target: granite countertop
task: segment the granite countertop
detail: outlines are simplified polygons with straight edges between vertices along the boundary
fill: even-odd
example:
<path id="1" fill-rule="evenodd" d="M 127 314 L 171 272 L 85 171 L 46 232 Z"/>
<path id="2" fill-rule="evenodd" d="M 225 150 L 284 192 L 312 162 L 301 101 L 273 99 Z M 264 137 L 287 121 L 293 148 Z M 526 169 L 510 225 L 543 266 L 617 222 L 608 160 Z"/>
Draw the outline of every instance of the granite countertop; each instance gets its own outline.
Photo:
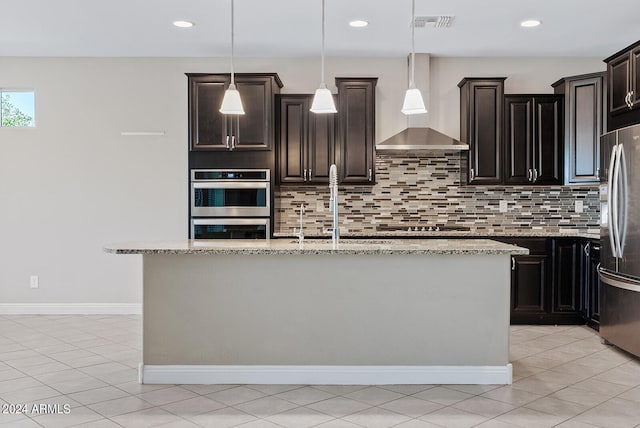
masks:
<path id="1" fill-rule="evenodd" d="M 570 237 L 590 239 L 600 239 L 600 233 L 596 232 L 573 230 L 557 231 L 532 230 L 497 232 L 470 230 L 471 231 L 417 231 L 374 231 L 352 232 L 341 232 L 341 237 L 346 238 L 389 238 L 394 237 L 405 238 L 437 238 L 441 237 L 472 238 L 484 238 L 488 239 L 514 237 L 512 238 L 543 237 Z M 281 233 L 274 233 L 274 238 L 297 238 L 297 235 L 293 233 Z"/>
<path id="2" fill-rule="evenodd" d="M 485 239 L 433 239 L 425 240 L 391 239 L 357 239 L 341 240 L 337 250 L 332 250 L 331 239 L 306 239 L 303 248 L 299 246 L 297 239 L 284 238 L 267 241 L 243 240 L 188 240 L 161 242 L 138 242 L 108 245 L 103 250 L 108 253 L 119 254 L 194 254 L 213 255 L 236 254 L 273 255 L 296 254 L 346 254 L 379 255 L 396 254 L 444 255 L 496 255 L 500 254 L 517 255 L 525 255 L 529 253 L 529 249 Z"/>

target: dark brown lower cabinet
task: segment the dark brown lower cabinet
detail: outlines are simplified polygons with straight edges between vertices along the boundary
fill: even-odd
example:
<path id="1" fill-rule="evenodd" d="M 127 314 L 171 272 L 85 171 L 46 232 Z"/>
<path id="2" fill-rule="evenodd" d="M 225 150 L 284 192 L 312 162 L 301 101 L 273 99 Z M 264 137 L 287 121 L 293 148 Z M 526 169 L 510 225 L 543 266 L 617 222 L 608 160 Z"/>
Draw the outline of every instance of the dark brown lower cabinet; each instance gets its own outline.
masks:
<path id="1" fill-rule="evenodd" d="M 545 306 L 546 293 L 545 289 L 547 269 L 548 264 L 546 255 L 529 255 L 525 256 L 514 256 L 512 261 L 511 314 L 511 323 L 534 323 L 543 319 L 546 314 L 546 304 Z"/>
<path id="2" fill-rule="evenodd" d="M 599 253 L 599 245 L 597 240 L 591 241 L 580 238 L 501 238 L 500 241 L 528 248 L 531 254 L 512 257 L 511 284 L 511 324 L 537 324 L 541 325 L 566 324 L 582 324 L 597 325 L 599 314 L 599 288 L 597 268 Z M 597 251 L 598 257 L 594 256 L 594 247 Z"/>
<path id="3" fill-rule="evenodd" d="M 586 243 L 584 247 L 583 279 L 585 288 L 583 299 L 583 316 L 589 326 L 599 330 L 600 318 L 600 281 L 598 271 L 598 266 L 600 262 L 600 246 L 599 241 L 594 240 Z"/>
<path id="4" fill-rule="evenodd" d="M 511 238 L 502 241 L 530 249 L 530 254 L 522 256 L 513 256 L 511 262 L 511 324 L 539 324 L 543 322 L 549 311 L 548 306 L 548 288 L 550 269 L 550 260 L 547 249 L 547 238 Z"/>
<path id="5" fill-rule="evenodd" d="M 551 288 L 552 292 L 551 299 L 551 312 L 550 320 L 559 324 L 571 324 L 582 323 L 581 304 L 581 256 L 584 247 L 580 240 L 572 238 L 555 238 L 551 240 L 551 256 L 553 263 L 553 270 Z"/>

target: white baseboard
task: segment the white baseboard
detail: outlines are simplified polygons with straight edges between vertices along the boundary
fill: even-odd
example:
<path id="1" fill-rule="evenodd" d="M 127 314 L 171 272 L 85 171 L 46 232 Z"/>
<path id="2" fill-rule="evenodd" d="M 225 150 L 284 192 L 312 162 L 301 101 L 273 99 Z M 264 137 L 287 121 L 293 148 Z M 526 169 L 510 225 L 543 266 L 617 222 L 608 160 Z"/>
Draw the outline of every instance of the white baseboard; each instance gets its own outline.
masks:
<path id="1" fill-rule="evenodd" d="M 0 303 L 0 315 L 50 315 L 54 314 L 58 315 L 71 314 L 142 314 L 142 305 L 138 303 Z"/>
<path id="2" fill-rule="evenodd" d="M 512 364 L 502 366 L 308 366 L 304 365 L 284 366 L 181 365 L 143 365 L 141 380 L 146 384 L 322 384 L 348 385 L 352 384 L 369 385 L 398 384 L 512 384 Z"/>

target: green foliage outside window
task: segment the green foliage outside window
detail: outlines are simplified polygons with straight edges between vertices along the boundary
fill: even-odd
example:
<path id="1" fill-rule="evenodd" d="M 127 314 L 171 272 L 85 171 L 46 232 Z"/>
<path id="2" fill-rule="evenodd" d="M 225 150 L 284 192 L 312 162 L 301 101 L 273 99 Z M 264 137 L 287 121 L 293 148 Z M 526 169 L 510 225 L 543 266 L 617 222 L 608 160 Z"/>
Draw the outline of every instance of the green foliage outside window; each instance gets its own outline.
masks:
<path id="1" fill-rule="evenodd" d="M 0 92 L 0 127 L 31 127 L 35 126 L 34 117 L 23 110 L 12 102 L 11 96 L 7 93 Z M 24 93 L 29 94 L 33 95 L 33 93 Z"/>

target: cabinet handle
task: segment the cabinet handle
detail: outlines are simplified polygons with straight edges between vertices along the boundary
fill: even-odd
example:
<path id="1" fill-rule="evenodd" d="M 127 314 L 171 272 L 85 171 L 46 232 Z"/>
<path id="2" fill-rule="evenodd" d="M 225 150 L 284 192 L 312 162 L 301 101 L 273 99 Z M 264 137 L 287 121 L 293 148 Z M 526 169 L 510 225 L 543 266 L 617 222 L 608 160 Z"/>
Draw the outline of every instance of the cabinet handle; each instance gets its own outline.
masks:
<path id="1" fill-rule="evenodd" d="M 534 168 L 533 171 L 533 182 L 534 184 L 537 180 L 539 178 L 537 169 Z"/>
<path id="2" fill-rule="evenodd" d="M 233 136 L 231 138 L 231 150 L 235 149 L 236 147 L 235 142 L 235 138 L 237 137 Z"/>
<path id="3" fill-rule="evenodd" d="M 368 181 L 372 181 L 372 170 L 370 167 L 368 170 Z"/>
<path id="4" fill-rule="evenodd" d="M 312 169 L 308 169 L 308 180 L 310 181 L 312 177 Z"/>
<path id="5" fill-rule="evenodd" d="M 632 100 L 634 92 L 635 91 L 631 91 L 629 94 L 629 107 L 632 108 L 633 108 L 634 104 L 633 100 Z"/>
<path id="6" fill-rule="evenodd" d="M 596 179 L 600 179 L 600 168 L 597 168 L 596 171 Z"/>
<path id="7" fill-rule="evenodd" d="M 515 258 L 513 257 L 511 257 L 512 265 L 512 271 L 515 271 Z"/>
<path id="8" fill-rule="evenodd" d="M 631 96 L 631 92 L 628 92 L 626 96 L 625 97 L 625 103 L 630 109 L 631 107 L 631 102 L 630 100 Z"/>
<path id="9" fill-rule="evenodd" d="M 307 181 L 307 169 L 304 169 L 303 172 L 303 181 Z"/>
<path id="10" fill-rule="evenodd" d="M 230 149 L 230 143 L 229 145 L 230 138 L 228 134 L 226 137 L 226 148 L 229 149 Z"/>
<path id="11" fill-rule="evenodd" d="M 584 248 L 584 252 L 585 256 L 589 257 L 589 252 L 591 243 L 589 242 L 588 241 Z"/>
<path id="12" fill-rule="evenodd" d="M 469 181 L 473 181 L 475 177 L 475 173 L 474 168 L 471 168 L 470 171 L 470 177 Z"/>
<path id="13" fill-rule="evenodd" d="M 533 173 L 531 168 L 530 170 L 529 168 L 528 173 L 528 181 L 532 182 Z"/>

